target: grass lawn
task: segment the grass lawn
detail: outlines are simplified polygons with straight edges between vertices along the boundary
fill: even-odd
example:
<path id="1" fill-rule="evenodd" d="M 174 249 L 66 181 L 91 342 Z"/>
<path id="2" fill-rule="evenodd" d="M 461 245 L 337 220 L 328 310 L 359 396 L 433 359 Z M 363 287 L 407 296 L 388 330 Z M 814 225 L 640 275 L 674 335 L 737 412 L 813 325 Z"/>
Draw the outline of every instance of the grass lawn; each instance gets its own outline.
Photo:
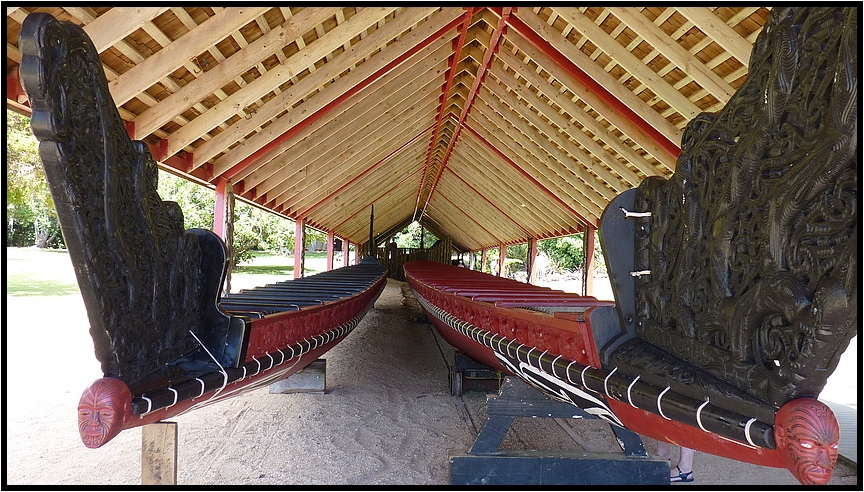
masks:
<path id="1" fill-rule="evenodd" d="M 68 252 L 64 250 L 51 250 L 32 248 L 6 248 L 6 296 L 54 296 L 81 295 Z M 250 288 L 293 278 L 294 266 L 294 258 L 257 251 L 253 253 L 253 259 L 237 266 L 232 273 L 232 293 L 242 288 Z M 326 253 L 306 253 L 304 271 L 307 276 L 324 271 L 326 267 Z M 342 266 L 342 261 L 335 262 L 335 267 Z"/>

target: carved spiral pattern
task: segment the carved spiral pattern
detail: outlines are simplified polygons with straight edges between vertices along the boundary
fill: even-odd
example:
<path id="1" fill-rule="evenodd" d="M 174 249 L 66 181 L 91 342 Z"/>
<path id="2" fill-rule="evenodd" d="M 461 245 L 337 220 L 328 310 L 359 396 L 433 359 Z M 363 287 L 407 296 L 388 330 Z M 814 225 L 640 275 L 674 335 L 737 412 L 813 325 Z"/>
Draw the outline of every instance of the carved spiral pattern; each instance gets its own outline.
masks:
<path id="1" fill-rule="evenodd" d="M 33 107 L 31 126 L 40 143 L 40 152 L 64 235 L 87 309 L 97 356 L 105 375 L 131 383 L 199 346 L 188 331 L 198 332 L 202 324 L 212 327 L 229 321 L 215 310 L 221 264 L 203 265 L 202 233 L 184 233 L 182 212 L 175 203 L 162 202 L 157 192 L 157 167 L 143 142 L 131 142 L 110 94 L 98 54 L 84 31 L 73 23 L 59 22 L 47 14 L 31 14 L 23 23 L 20 44 L 22 52 L 21 79 Z M 215 241 L 208 239 L 206 247 L 212 252 Z"/>
<path id="2" fill-rule="evenodd" d="M 640 185 L 636 209 L 653 211 L 649 225 L 637 235 L 636 270 L 650 270 L 652 275 L 636 280 L 640 337 L 736 385 L 749 394 L 778 406 L 796 397 L 817 396 L 856 329 L 857 303 L 857 80 L 857 13 L 853 7 L 795 8 L 776 8 L 754 47 L 748 79 L 720 113 L 699 115 L 687 125 L 675 175 L 668 180 L 649 178 Z"/>

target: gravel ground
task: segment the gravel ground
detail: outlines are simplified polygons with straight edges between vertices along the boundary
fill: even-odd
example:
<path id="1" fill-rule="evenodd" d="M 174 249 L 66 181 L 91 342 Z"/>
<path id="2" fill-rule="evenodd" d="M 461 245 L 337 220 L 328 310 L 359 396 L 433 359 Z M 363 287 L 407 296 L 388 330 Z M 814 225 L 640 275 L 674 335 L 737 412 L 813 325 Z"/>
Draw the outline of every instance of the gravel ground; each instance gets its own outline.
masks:
<path id="1" fill-rule="evenodd" d="M 178 485 L 448 485 L 450 454 L 465 454 L 485 421 L 486 391 L 468 390 L 460 397 L 450 395 L 448 366 L 453 360 L 453 351 L 422 319 L 403 282 L 391 280 L 379 300 L 353 333 L 323 356 L 327 361 L 325 394 L 271 394 L 265 388 L 173 418 L 179 428 Z M 89 325 L 80 295 L 33 297 L 7 294 L 4 415 L 6 427 L 4 485 L 57 486 L 90 485 L 120 486 L 141 484 L 141 429 L 126 430 L 100 449 L 90 450 L 81 444 L 76 425 L 76 406 L 82 390 L 101 375 L 87 330 Z M 609 427 L 601 422 L 518 417 L 507 434 L 501 449 L 552 450 L 607 452 L 619 450 Z M 696 482 L 675 486 L 712 485 L 750 488 L 756 485 L 793 486 L 798 483 L 787 470 L 761 467 L 696 452 Z M 48 278 L 73 278 L 67 254 L 36 253 L 40 269 Z M 857 467 L 839 463 L 830 485 L 858 486 Z M 21 272 L 33 252 L 7 249 L 7 275 Z M 646 449 L 653 454 L 657 443 L 645 438 Z"/>

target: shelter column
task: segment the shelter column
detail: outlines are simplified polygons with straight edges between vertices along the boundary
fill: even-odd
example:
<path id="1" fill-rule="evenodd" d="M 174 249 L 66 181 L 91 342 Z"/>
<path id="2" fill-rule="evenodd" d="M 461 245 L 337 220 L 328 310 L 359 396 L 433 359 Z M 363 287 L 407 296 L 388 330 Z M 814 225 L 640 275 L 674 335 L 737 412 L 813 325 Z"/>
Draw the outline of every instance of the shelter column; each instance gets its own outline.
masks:
<path id="1" fill-rule="evenodd" d="M 295 236 L 294 259 L 294 278 L 299 278 L 303 276 L 304 261 L 305 225 L 305 218 L 299 218 L 295 223 Z"/>
<path id="2" fill-rule="evenodd" d="M 327 239 L 327 259 L 326 270 L 328 271 L 333 270 L 334 256 L 334 246 L 335 236 L 332 231 L 328 232 Z"/>
<path id="3" fill-rule="evenodd" d="M 221 177 L 216 180 L 214 211 L 214 216 L 213 231 L 222 239 L 225 244 L 227 252 L 228 267 L 224 286 L 223 287 L 225 292 L 231 292 L 231 273 L 233 269 L 234 261 L 233 234 L 233 214 L 235 199 L 233 192 L 233 185 L 226 179 Z"/>
<path id="4" fill-rule="evenodd" d="M 583 277 L 583 295 L 593 295 L 593 283 L 594 261 L 594 252 L 595 248 L 594 239 L 596 228 L 589 225 L 585 227 L 583 241 L 584 241 L 585 267 Z"/>
<path id="5" fill-rule="evenodd" d="M 499 252 L 498 271 L 497 276 L 504 277 L 504 270 L 506 263 L 506 244 L 499 244 Z"/>
<path id="6" fill-rule="evenodd" d="M 536 265 L 536 261 L 538 250 L 538 242 L 536 238 L 531 238 L 529 242 L 528 255 L 528 261 L 527 282 L 530 284 L 536 284 L 537 278 Z"/>
<path id="7" fill-rule="evenodd" d="M 347 239 L 343 239 L 342 245 L 343 257 L 344 266 L 349 266 L 350 243 Z"/>
<path id="8" fill-rule="evenodd" d="M 479 270 L 480 271 L 482 272 L 486 264 L 487 258 L 487 250 L 488 249 L 484 248 L 481 253 L 481 262 Z"/>

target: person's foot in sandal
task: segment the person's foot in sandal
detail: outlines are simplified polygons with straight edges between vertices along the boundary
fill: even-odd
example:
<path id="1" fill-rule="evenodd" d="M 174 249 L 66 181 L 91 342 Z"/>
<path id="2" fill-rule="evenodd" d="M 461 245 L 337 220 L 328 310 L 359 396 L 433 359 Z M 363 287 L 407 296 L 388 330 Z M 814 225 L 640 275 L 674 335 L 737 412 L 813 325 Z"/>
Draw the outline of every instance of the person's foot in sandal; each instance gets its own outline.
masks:
<path id="1" fill-rule="evenodd" d="M 670 476 L 670 482 L 693 482 L 694 480 L 693 474 L 692 470 L 688 472 L 682 472 L 681 468 L 677 464 L 674 470 Z M 673 473 L 677 470 L 677 475 Z"/>

